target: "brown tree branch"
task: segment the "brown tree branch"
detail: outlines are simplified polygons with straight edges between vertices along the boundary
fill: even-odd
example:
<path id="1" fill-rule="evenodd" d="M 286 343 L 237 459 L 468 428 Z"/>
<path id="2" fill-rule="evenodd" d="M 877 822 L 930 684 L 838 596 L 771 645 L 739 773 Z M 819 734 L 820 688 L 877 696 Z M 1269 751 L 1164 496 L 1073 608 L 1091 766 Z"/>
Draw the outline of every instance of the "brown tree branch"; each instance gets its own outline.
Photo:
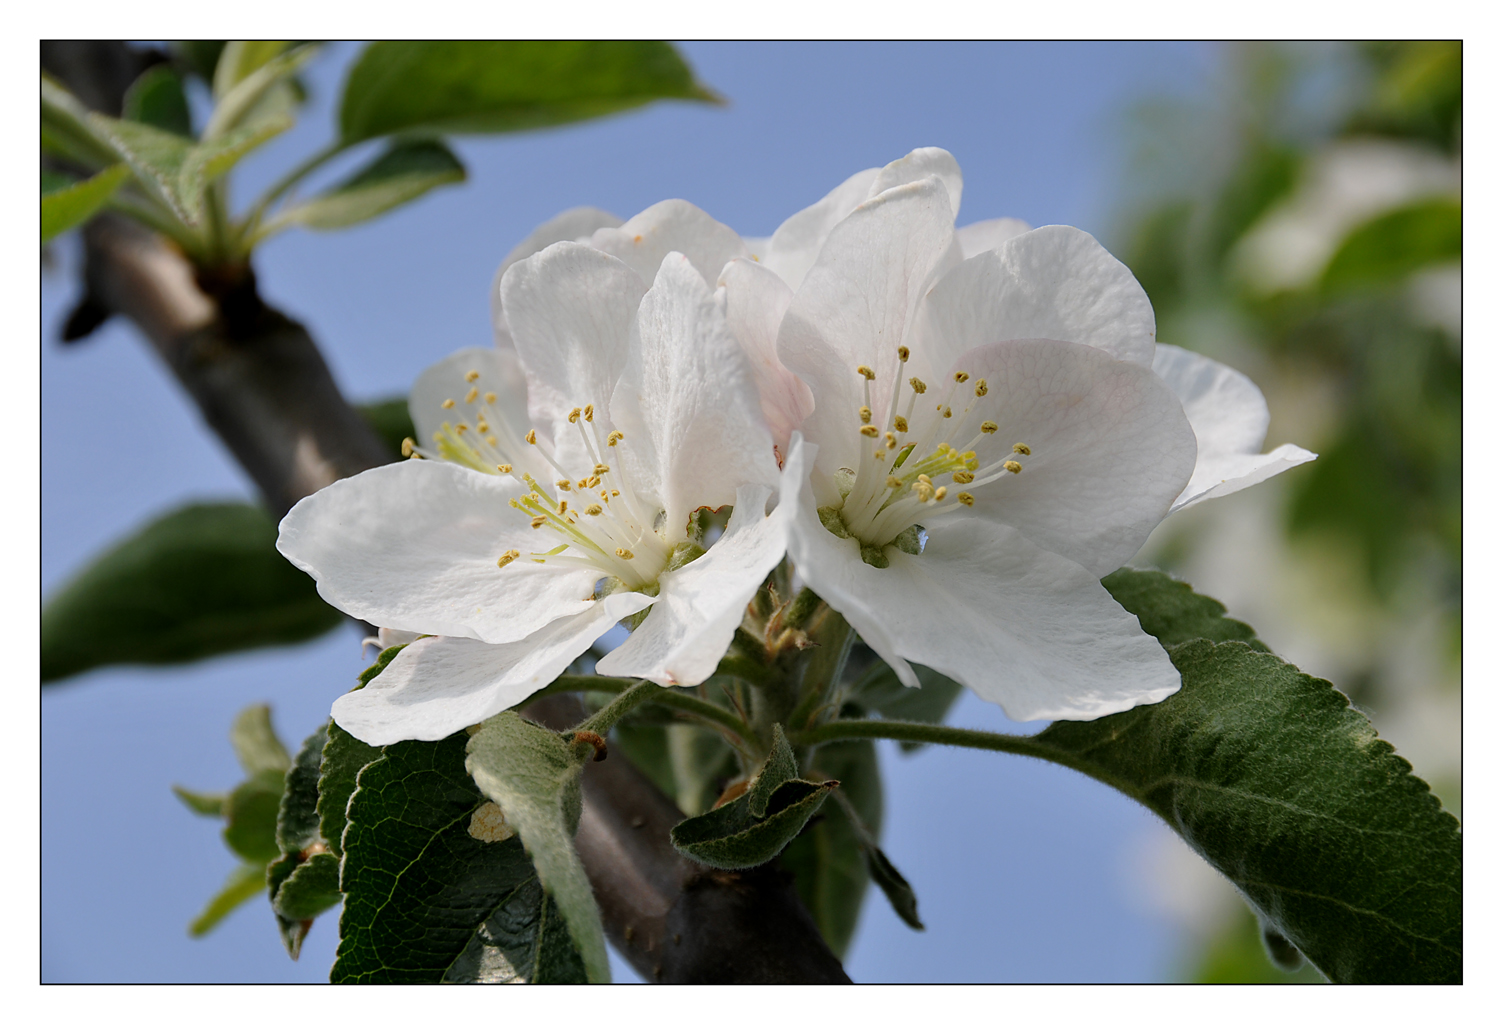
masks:
<path id="1" fill-rule="evenodd" d="M 302 326 L 261 302 L 248 266 L 207 275 L 197 271 L 169 242 L 129 220 L 102 215 L 84 230 L 89 316 L 123 315 L 134 322 L 194 399 L 207 422 L 256 483 L 269 507 L 278 514 L 326 484 L 390 460 L 388 452 L 368 424 L 343 398 L 312 338 Z M 734 875 L 703 868 L 677 855 L 666 835 L 682 813 L 618 754 L 586 769 L 578 848 L 602 909 L 610 941 L 648 979 L 678 982 L 848 982 L 848 978 L 784 876 L 772 866 Z M 43 65 L 95 108 L 117 111 L 124 90 L 142 65 L 121 43 L 55 43 L 43 50 Z M 537 708 L 564 727 L 582 716 L 576 703 Z"/>

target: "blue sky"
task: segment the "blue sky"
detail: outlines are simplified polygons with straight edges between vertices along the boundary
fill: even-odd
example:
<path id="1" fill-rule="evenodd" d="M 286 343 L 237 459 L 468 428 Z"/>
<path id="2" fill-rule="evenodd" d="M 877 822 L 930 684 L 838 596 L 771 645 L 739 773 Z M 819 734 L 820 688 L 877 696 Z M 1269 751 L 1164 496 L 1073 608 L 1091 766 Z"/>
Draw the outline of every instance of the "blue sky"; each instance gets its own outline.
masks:
<path id="1" fill-rule="evenodd" d="M 1079 226 L 1106 239 L 1126 162 L 1124 117 L 1132 102 L 1155 95 L 1198 95 L 1211 89 L 1221 54 L 1211 46 L 1175 43 L 697 43 L 682 47 L 702 80 L 730 99 L 728 107 L 668 103 L 596 123 L 511 138 L 458 140 L 471 178 L 372 224 L 335 234 L 292 233 L 269 242 L 256 257 L 263 297 L 312 329 L 348 396 L 359 401 L 403 393 L 420 370 L 458 347 L 489 342 L 488 288 L 496 265 L 538 223 L 570 205 L 596 205 L 626 217 L 663 198 L 685 197 L 746 235 L 761 235 L 853 173 L 930 144 L 951 149 L 966 173 L 960 224 L 1002 215 Z M 191 816 L 170 795 L 170 784 L 222 790 L 240 778 L 226 735 L 232 717 L 246 703 L 269 700 L 282 736 L 293 745 L 320 723 L 360 668 L 357 635 L 342 630 L 313 644 L 166 670 L 100 670 L 43 694 L 43 978 L 48 981 L 324 981 L 336 944 L 336 919 L 319 919 L 298 964 L 286 960 L 266 905 L 247 905 L 206 940 L 189 940 L 185 927 L 233 866 L 212 822 Z M 928 931 L 909 932 L 876 893 L 869 900 L 846 967 L 857 981 L 1148 981 L 1170 978 L 1179 934 L 1133 895 L 1128 852 L 1160 824 L 1143 809 L 1086 778 L 1046 764 L 969 751 L 934 748 L 909 757 L 883 749 L 888 797 L 884 849 L 915 887 Z M 84 344 L 62 347 L 59 324 L 77 297 L 75 238 L 56 244 L 57 267 L 42 278 L 42 580 L 45 593 L 111 541 L 153 516 L 191 500 L 254 497 L 250 486 L 131 326 L 113 321 Z M 339 80 L 356 47 L 335 45 L 309 72 L 312 100 L 299 127 L 245 164 L 239 187 L 242 201 L 329 137 Z M 966 696 L 953 718 L 960 725 L 1016 730 L 998 708 Z"/>

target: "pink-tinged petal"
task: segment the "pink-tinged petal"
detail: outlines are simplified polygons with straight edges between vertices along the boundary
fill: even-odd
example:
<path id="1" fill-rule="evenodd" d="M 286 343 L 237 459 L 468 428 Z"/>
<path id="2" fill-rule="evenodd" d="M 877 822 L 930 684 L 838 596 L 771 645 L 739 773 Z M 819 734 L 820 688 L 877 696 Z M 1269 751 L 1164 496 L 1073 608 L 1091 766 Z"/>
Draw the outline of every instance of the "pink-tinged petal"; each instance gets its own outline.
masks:
<path id="1" fill-rule="evenodd" d="M 762 262 L 795 290 L 816 261 L 823 246 L 835 226 L 870 196 L 870 188 L 880 173 L 879 168 L 869 168 L 850 177 L 813 205 L 794 214 L 781 224 L 768 241 L 765 250 L 756 252 Z"/>
<path id="2" fill-rule="evenodd" d="M 1155 351 L 1155 320 L 1149 300 L 1129 270 L 1086 233 L 1069 226 L 1046 226 L 1014 237 L 995 250 L 967 259 L 937 282 L 923 304 L 916 337 L 934 363 L 942 364 L 981 344 L 1014 339 L 1051 339 L 1095 346 L 1116 358 L 1149 367 Z"/>
<path id="3" fill-rule="evenodd" d="M 1013 238 L 1034 229 L 1024 221 L 1012 218 L 998 218 L 977 222 L 957 229 L 956 235 L 965 259 L 996 249 Z"/>
<path id="4" fill-rule="evenodd" d="M 916 304 L 934 277 L 958 260 L 947 191 L 941 180 L 931 178 L 894 188 L 866 202 L 836 226 L 785 314 L 776 347 L 783 363 L 810 385 L 815 408 L 802 424 L 803 433 L 820 448 L 818 471 L 824 475 L 858 462 L 858 410 L 864 403 L 864 380 L 856 373 L 857 366 L 868 366 L 876 373 L 871 407 L 882 410 L 896 382 L 897 348 L 905 342 Z M 914 350 L 910 373 L 926 371 L 919 352 Z"/>
<path id="5" fill-rule="evenodd" d="M 715 220 L 699 208 L 681 199 L 671 199 L 653 205 L 617 228 L 607 228 L 596 231 L 592 238 L 592 246 L 619 258 L 637 272 L 643 281 L 653 281 L 664 258 L 670 251 L 683 253 L 707 284 L 713 284 L 725 264 L 732 259 L 748 257 L 749 253 L 744 243 L 731 228 Z"/>
<path id="6" fill-rule="evenodd" d="M 1174 512 L 1197 502 L 1234 493 L 1315 458 L 1315 454 L 1288 443 L 1268 453 L 1260 453 L 1271 418 L 1262 393 L 1248 377 L 1216 361 L 1178 347 L 1158 344 L 1153 367 L 1181 402 L 1197 439 L 1197 460 L 1193 475 L 1172 506 Z"/>
<path id="7" fill-rule="evenodd" d="M 423 638 L 407 646 L 368 685 L 336 699 L 331 712 L 337 724 L 365 743 L 380 746 L 404 740 L 437 741 L 514 706 L 553 681 L 575 659 L 621 619 L 650 605 L 654 598 L 640 593 L 619 593 L 587 605 L 583 611 L 553 623 L 522 640 L 505 644 L 490 644 L 463 638 L 441 637 Z"/>
<path id="8" fill-rule="evenodd" d="M 883 167 L 871 185 L 869 197 L 873 197 L 888 189 L 934 177 L 942 182 L 948 194 L 950 210 L 955 219 L 959 211 L 963 188 L 962 173 L 954 157 L 946 150 L 935 147 L 922 147 Z"/>
<path id="9" fill-rule="evenodd" d="M 776 346 L 781 321 L 792 299 L 792 291 L 774 272 L 750 260 L 737 259 L 726 265 L 718 283 L 725 292 L 725 315 L 729 330 L 746 354 L 759 391 L 762 410 L 778 451 L 786 452 L 792 432 L 813 409 L 812 395 L 806 384 L 782 364 Z"/>
<path id="10" fill-rule="evenodd" d="M 735 499 L 735 508 L 724 534 L 703 556 L 680 569 L 660 576 L 660 595 L 645 620 L 624 643 L 601 660 L 597 668 L 602 675 L 643 677 L 664 685 L 697 685 L 713 674 L 743 617 L 747 605 L 769 572 L 780 562 L 786 550 L 786 527 L 792 508 L 785 504 L 768 517 L 764 508 L 773 490 L 764 486 L 740 486 Z"/>
<path id="11" fill-rule="evenodd" d="M 954 443 L 961 446 L 975 436 L 979 465 L 997 465 L 1014 456 L 1023 467 L 973 491 L 977 515 L 1017 528 L 1029 541 L 1082 565 L 1100 578 L 1130 559 L 1165 515 L 1193 472 L 1197 449 L 1193 432 L 1177 398 L 1151 370 L 1114 359 L 1097 348 L 1052 340 L 1017 340 L 987 345 L 966 353 L 953 366 L 987 382 L 988 393 L 977 400 Z M 979 426 L 987 419 L 999 427 L 992 435 L 982 435 Z M 1013 455 L 1013 444 L 1029 446 L 1030 455 Z"/>
<path id="12" fill-rule="evenodd" d="M 632 354 L 610 406 L 611 418 L 625 436 L 618 448 L 634 479 L 639 477 L 642 488 L 655 488 L 672 529 L 686 528 L 688 515 L 698 507 L 732 504 L 737 486 L 748 483 L 776 484 L 778 475 L 772 440 L 760 411 L 760 400 L 748 359 L 729 332 L 721 302 L 684 255 L 672 252 L 663 260 L 652 289 L 642 298 Z"/>
<path id="13" fill-rule="evenodd" d="M 510 329 L 504 313 L 500 281 L 509 267 L 559 241 L 588 242 L 597 229 L 619 226 L 622 221 L 611 213 L 592 207 L 576 207 L 565 211 L 538 227 L 508 254 L 494 275 L 491 290 L 491 308 L 496 347 L 503 350 L 510 349 L 513 345 Z"/>
<path id="14" fill-rule="evenodd" d="M 542 432 L 551 434 L 560 463 L 571 472 L 585 471 L 592 464 L 573 425 L 567 421 L 571 408 L 591 405 L 605 409 L 627 361 L 637 309 L 647 288 L 638 275 L 620 260 L 585 245 L 562 241 L 512 266 L 501 283 L 504 303 L 517 351 L 527 375 L 530 416 Z"/>
<path id="15" fill-rule="evenodd" d="M 883 615 L 883 607 L 870 590 L 871 573 L 881 573 L 863 562 L 856 539 L 835 537 L 820 522 L 809 474 L 819 448 L 803 441 L 800 433 L 794 433 L 782 476 L 781 506 L 789 509 L 792 515 L 787 531 L 787 552 L 796 568 L 798 578 L 844 616 L 865 642 L 892 667 L 905 686 L 920 686 L 915 673 L 898 651 L 900 622 Z"/>
<path id="16" fill-rule="evenodd" d="M 889 568 L 877 569 L 860 563 L 859 591 L 866 606 L 887 623 L 896 652 L 906 660 L 921 663 L 962 683 L 1018 721 L 1045 719 L 1090 720 L 1161 700 L 1180 689 L 1180 676 L 1160 644 L 1141 630 L 1138 620 L 1112 599 L 1093 574 L 1073 562 L 1030 543 L 1015 530 L 993 522 L 943 518 L 930 527 L 923 552 L 916 557 L 891 549 Z M 837 608 L 830 594 L 816 589 Z"/>
<path id="17" fill-rule="evenodd" d="M 328 603 L 375 626 L 435 635 L 449 635 L 494 642 L 515 642 L 553 621 L 586 610 L 601 572 L 569 567 L 537 565 L 525 557 L 501 569 L 497 560 L 509 550 L 536 551 L 539 535 L 530 528 L 530 516 L 507 505 L 526 489 L 511 477 L 491 476 L 444 462 L 411 460 L 376 468 L 336 482 L 299 502 L 281 522 L 277 550 L 316 579 L 319 593 Z"/>

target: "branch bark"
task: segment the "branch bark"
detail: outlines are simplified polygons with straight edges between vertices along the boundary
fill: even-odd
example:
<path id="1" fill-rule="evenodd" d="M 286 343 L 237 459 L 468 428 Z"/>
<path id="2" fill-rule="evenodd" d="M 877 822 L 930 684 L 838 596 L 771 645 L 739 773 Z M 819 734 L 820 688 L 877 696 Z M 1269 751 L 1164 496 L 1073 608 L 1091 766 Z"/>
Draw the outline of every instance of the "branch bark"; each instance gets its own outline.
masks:
<path id="1" fill-rule="evenodd" d="M 249 266 L 205 276 L 165 240 L 133 222 L 113 215 L 96 218 L 84 231 L 89 315 L 97 320 L 118 313 L 134 322 L 195 401 L 205 420 L 240 462 L 277 516 L 323 485 L 390 460 L 375 432 L 342 396 L 312 338 L 301 325 L 261 302 Z M 618 754 L 586 769 L 578 848 L 601 906 L 608 936 L 619 951 L 648 979 L 673 982 L 849 982 L 784 875 L 772 866 L 733 875 L 703 868 L 677 855 L 666 836 L 682 813 L 649 781 Z M 118 111 L 121 97 L 142 62 L 120 43 L 63 43 L 43 48 L 43 65 L 95 108 Z M 564 728 L 583 715 L 575 699 L 572 704 L 534 707 Z"/>

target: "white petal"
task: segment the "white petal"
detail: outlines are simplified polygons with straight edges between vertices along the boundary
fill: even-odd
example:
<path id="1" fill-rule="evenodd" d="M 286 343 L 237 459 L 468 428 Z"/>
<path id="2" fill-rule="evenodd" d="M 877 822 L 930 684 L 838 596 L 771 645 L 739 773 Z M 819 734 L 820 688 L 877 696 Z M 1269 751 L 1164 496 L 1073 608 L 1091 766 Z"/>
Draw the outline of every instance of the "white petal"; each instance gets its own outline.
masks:
<path id="1" fill-rule="evenodd" d="M 1014 720 L 1060 719 L 1087 720 L 1160 701 L 1180 688 L 1180 676 L 1158 641 L 1143 633 L 1136 618 L 1115 602 L 1091 573 L 1065 558 L 1038 548 L 1012 529 L 987 521 L 958 522 L 949 517 L 934 524 L 919 557 L 890 550 L 890 566 L 882 570 L 859 564 L 858 581 L 862 602 L 886 623 L 898 654 L 957 680 L 987 700 L 999 704 Z M 837 609 L 831 593 L 815 589 Z"/>
<path id="2" fill-rule="evenodd" d="M 955 219 L 959 211 L 963 187 L 961 170 L 953 156 L 946 150 L 935 147 L 923 147 L 916 150 L 882 168 L 870 188 L 869 197 L 873 197 L 888 189 L 934 177 L 942 182 L 948 193 L 950 210 Z"/>
<path id="3" fill-rule="evenodd" d="M 508 549 L 536 550 L 537 534 L 529 526 L 529 516 L 508 506 L 508 500 L 526 491 L 514 478 L 487 475 L 444 462 L 410 460 L 380 467 L 336 482 L 299 502 L 281 522 L 277 550 L 316 579 L 320 596 L 343 611 L 381 627 L 498 642 L 516 641 L 554 620 L 586 610 L 601 572 L 536 564 L 524 558 L 501 569 L 496 562 Z"/>
<path id="4" fill-rule="evenodd" d="M 1266 454 L 1260 453 L 1269 424 L 1269 412 L 1262 394 L 1249 378 L 1229 367 L 1198 354 L 1170 345 L 1158 344 L 1153 367 L 1180 400 L 1198 441 L 1197 460 L 1193 475 L 1172 506 L 1173 512 L 1195 503 L 1239 491 L 1297 465 L 1316 459 L 1316 455 L 1287 443 Z"/>
<path id="5" fill-rule="evenodd" d="M 361 689 L 347 693 L 334 702 L 331 714 L 339 725 L 367 744 L 379 746 L 405 740 L 436 741 L 514 706 L 553 681 L 580 654 L 621 619 L 648 606 L 653 598 L 640 593 L 618 593 L 596 602 L 578 614 L 556 622 L 521 641 L 498 645 L 451 637 L 424 638 L 405 647 L 377 677 Z"/>
<path id="6" fill-rule="evenodd" d="M 491 290 L 491 308 L 496 347 L 503 350 L 511 347 L 513 342 L 503 309 L 501 280 L 510 266 L 540 251 L 558 241 L 572 241 L 587 242 L 597 229 L 618 226 L 622 221 L 611 213 L 592 207 L 577 207 L 567 210 L 539 226 L 508 254 L 494 275 Z"/>
<path id="7" fill-rule="evenodd" d="M 1150 301 L 1129 270 L 1086 233 L 1067 226 L 1047 226 L 1019 235 L 994 250 L 966 260 L 937 282 L 923 304 L 917 337 L 934 362 L 939 365 L 980 344 L 1011 339 L 1046 339 L 1068 341 L 1100 348 L 1117 358 L 1150 367 L 1154 353 L 1155 323 Z"/>
<path id="8" fill-rule="evenodd" d="M 819 448 L 803 441 L 800 433 L 794 433 L 782 477 L 781 507 L 788 507 L 793 515 L 787 531 L 787 550 L 800 580 L 841 613 L 866 643 L 891 666 L 904 684 L 913 688 L 920 685 L 913 669 L 897 651 L 899 622 L 885 617 L 878 606 L 866 598 L 869 566 L 862 562 L 857 541 L 851 538 L 841 539 L 829 532 L 819 520 L 809 475 Z"/>
<path id="9" fill-rule="evenodd" d="M 976 513 L 1018 529 L 1029 541 L 1081 564 L 1101 577 L 1130 559 L 1167 512 L 1193 471 L 1197 444 L 1178 400 L 1158 376 L 1143 367 L 1116 360 L 1094 347 L 1049 340 L 1019 340 L 986 345 L 964 354 L 954 365 L 987 382 L 989 394 L 978 400 L 959 444 L 979 434 L 978 424 L 986 418 L 998 424 L 998 431 L 974 445 L 981 466 L 1010 459 L 1012 443 L 1026 443 L 1033 453 L 1019 458 L 1024 470 L 974 490 Z"/>
<path id="10" fill-rule="evenodd" d="M 774 272 L 751 260 L 738 259 L 726 264 L 718 284 L 725 289 L 725 314 L 729 329 L 746 354 L 760 394 L 761 407 L 777 449 L 783 453 L 787 450 L 791 433 L 813 409 L 812 395 L 806 384 L 782 364 L 775 345 L 781 321 L 793 295 L 791 290 Z"/>
<path id="11" fill-rule="evenodd" d="M 934 275 L 958 259 L 947 192 L 938 179 L 931 178 L 892 189 L 865 203 L 837 225 L 785 314 L 777 346 L 782 361 L 809 385 L 816 406 L 801 427 L 808 440 L 820 445 L 818 470 L 823 474 L 857 463 L 858 408 L 864 404 L 862 380 L 855 367 L 866 364 L 876 373 L 872 407 L 881 409 L 896 380 L 897 347 L 904 343 L 914 306 Z M 919 360 L 908 366 L 912 373 L 923 371 Z"/>
<path id="12" fill-rule="evenodd" d="M 664 258 L 670 251 L 684 253 L 706 283 L 712 286 L 725 264 L 733 258 L 749 257 L 748 249 L 734 230 L 715 220 L 699 208 L 681 199 L 671 199 L 653 205 L 617 228 L 596 230 L 592 238 L 593 246 L 619 258 L 637 272 L 644 281 L 653 281 Z"/>
<path id="13" fill-rule="evenodd" d="M 414 383 L 408 398 L 408 407 L 416 432 L 415 440 L 419 446 L 430 446 L 444 422 L 476 421 L 472 407 L 466 406 L 465 397 L 472 390 L 496 393 L 495 404 L 483 404 L 487 414 L 497 416 L 517 439 L 523 437 L 531 427 L 527 406 L 527 390 L 524 372 L 514 351 L 466 347 L 425 370 Z M 504 457 L 497 454 L 496 461 L 511 461 L 519 472 L 528 471 L 534 474 L 545 470 L 545 461 L 529 449 L 510 450 Z M 443 402 L 451 399 L 459 406 L 452 410 L 442 408 Z M 466 376 L 472 370 L 480 375 L 471 383 Z"/>
<path id="14" fill-rule="evenodd" d="M 722 537 L 703 556 L 684 567 L 660 576 L 660 595 L 645 620 L 626 641 L 597 664 L 599 674 L 644 677 L 663 685 L 697 685 L 713 674 L 743 617 L 747 603 L 786 551 L 786 524 L 792 510 L 788 504 L 766 517 L 764 507 L 773 490 L 764 486 L 741 486 L 736 495 L 734 512 Z"/>
<path id="15" fill-rule="evenodd" d="M 977 222 L 957 229 L 956 235 L 965 259 L 996 249 L 1008 240 L 1034 229 L 1024 221 L 1013 218 L 998 218 Z"/>
<path id="16" fill-rule="evenodd" d="M 762 262 L 775 272 L 795 291 L 813 265 L 833 228 L 870 196 L 870 188 L 880 173 L 879 168 L 869 168 L 850 177 L 813 205 L 794 214 L 780 225 L 769 240 L 764 251 L 756 251 Z"/>
<path id="17" fill-rule="evenodd" d="M 527 373 L 530 418 L 553 436 L 560 462 L 571 471 L 575 463 L 583 469 L 592 464 L 567 416 L 572 408 L 593 404 L 600 409 L 606 408 L 628 357 L 631 333 L 639 303 L 647 288 L 639 276 L 621 261 L 587 246 L 563 241 L 512 266 L 501 283 L 504 303 L 517 350 Z"/>

